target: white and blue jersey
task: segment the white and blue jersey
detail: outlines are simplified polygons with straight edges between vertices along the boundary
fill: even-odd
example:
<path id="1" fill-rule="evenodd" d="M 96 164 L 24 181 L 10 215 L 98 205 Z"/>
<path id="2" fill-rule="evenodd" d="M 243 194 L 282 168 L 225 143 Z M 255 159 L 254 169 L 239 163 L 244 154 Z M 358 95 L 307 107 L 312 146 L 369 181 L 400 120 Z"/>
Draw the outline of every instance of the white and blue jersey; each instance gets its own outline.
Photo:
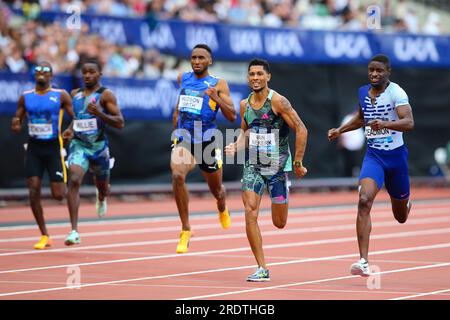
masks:
<path id="1" fill-rule="evenodd" d="M 367 140 L 368 147 L 374 148 L 380 150 L 393 150 L 403 145 L 403 136 L 402 132 L 388 129 L 387 128 L 375 131 L 368 126 L 368 122 L 372 120 L 379 119 L 385 121 L 398 121 L 399 119 L 396 110 L 398 106 L 409 104 L 408 97 L 405 91 L 396 83 L 390 82 L 385 91 L 375 98 L 373 102 L 369 94 L 370 84 L 363 86 L 359 89 L 359 101 L 364 117 L 365 129 L 365 133 Z"/>
<path id="2" fill-rule="evenodd" d="M 359 179 L 372 178 L 376 183 L 378 188 L 381 189 L 384 183 L 390 196 L 396 199 L 408 199 L 410 192 L 410 187 L 408 171 L 408 150 L 404 144 L 402 132 L 391 130 L 386 128 L 381 130 L 373 130 L 368 126 L 368 122 L 372 120 L 379 119 L 385 121 L 399 121 L 396 109 L 399 106 L 409 104 L 408 97 L 405 91 L 396 83 L 390 82 L 385 91 L 372 100 L 369 94 L 370 84 L 359 88 L 359 103 L 363 113 L 365 128 L 365 133 L 367 140 L 367 150 L 363 162 Z"/>
<path id="3" fill-rule="evenodd" d="M 191 139 L 191 143 L 201 143 L 206 141 L 210 141 L 217 126 L 216 127 L 215 121 L 218 110 L 218 106 L 216 102 L 210 98 L 205 93 L 208 87 L 215 87 L 219 79 L 211 75 L 201 78 L 197 78 L 194 72 L 187 72 L 182 74 L 181 83 L 181 91 L 179 96 L 178 107 L 179 112 L 178 121 L 178 128 L 187 130 L 189 132 Z M 201 131 L 194 127 L 201 123 Z"/>

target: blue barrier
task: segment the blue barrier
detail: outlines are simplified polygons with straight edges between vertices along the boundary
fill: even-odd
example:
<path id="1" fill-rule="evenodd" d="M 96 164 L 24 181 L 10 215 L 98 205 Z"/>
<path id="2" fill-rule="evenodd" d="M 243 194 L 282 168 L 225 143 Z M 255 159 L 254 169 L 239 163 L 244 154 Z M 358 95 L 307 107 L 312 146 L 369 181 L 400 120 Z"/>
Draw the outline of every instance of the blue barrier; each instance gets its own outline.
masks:
<path id="1" fill-rule="evenodd" d="M 109 78 L 103 77 L 102 84 L 112 90 L 116 96 L 120 107 L 126 119 L 153 120 L 170 120 L 178 97 L 179 89 L 177 82 L 165 79 L 149 80 L 137 79 Z M 13 115 L 16 109 L 18 99 L 22 92 L 29 89 L 34 88 L 34 81 L 31 75 L 27 73 L 16 74 L 0 72 L 0 111 L 0 115 Z M 239 101 L 248 96 L 249 90 L 246 85 L 241 85 L 229 84 L 231 95 L 235 105 L 238 115 L 239 113 Z M 52 82 L 54 86 L 65 89 L 69 92 L 74 88 L 73 77 L 65 75 L 60 75 L 54 77 Z M 219 112 L 218 121 L 224 121 L 223 116 Z"/>
<path id="2" fill-rule="evenodd" d="M 89 25 L 90 30 L 116 44 L 135 44 L 147 49 L 156 48 L 165 53 L 189 58 L 192 47 L 198 43 L 207 43 L 213 50 L 215 59 L 234 61 L 246 61 L 257 56 L 273 62 L 302 63 L 326 63 L 365 64 L 371 56 L 380 53 L 390 55 L 394 66 L 450 67 L 450 36 L 425 36 L 401 33 L 367 32 L 317 31 L 285 28 L 268 28 L 205 23 L 196 23 L 173 20 L 149 21 L 143 18 L 118 18 L 83 14 L 80 21 Z M 48 21 L 57 21 L 69 28 L 79 27 L 73 14 L 53 12 L 41 12 L 41 19 Z"/>

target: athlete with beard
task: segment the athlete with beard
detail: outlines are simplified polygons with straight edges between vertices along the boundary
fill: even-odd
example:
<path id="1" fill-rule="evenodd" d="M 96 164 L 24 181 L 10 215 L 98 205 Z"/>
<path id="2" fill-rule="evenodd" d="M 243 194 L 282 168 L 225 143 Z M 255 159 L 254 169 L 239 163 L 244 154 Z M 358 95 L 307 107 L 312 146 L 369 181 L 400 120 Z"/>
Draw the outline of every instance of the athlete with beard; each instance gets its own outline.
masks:
<path id="1" fill-rule="evenodd" d="M 72 101 L 69 95 L 65 90 L 52 88 L 51 82 L 52 76 L 52 66 L 47 62 L 40 62 L 35 68 L 35 89 L 26 91 L 20 96 L 16 113 L 12 119 L 11 128 L 13 132 L 19 133 L 22 127 L 22 121 L 27 115 L 29 137 L 26 149 L 26 159 L 25 164 L 30 205 L 41 234 L 40 240 L 33 247 L 39 250 L 50 247 L 52 243 L 46 225 L 41 200 L 41 183 L 44 170 L 48 171 L 52 197 L 57 200 L 62 200 L 65 195 L 65 184 L 67 180 L 67 175 L 64 163 L 64 156 L 63 141 L 61 135 L 61 125 L 65 109 L 69 116 L 73 117 Z"/>
<path id="2" fill-rule="evenodd" d="M 359 89 L 359 106 L 358 111 L 352 119 L 338 128 L 328 130 L 328 139 L 331 141 L 339 137 L 342 133 L 364 127 L 367 140 L 367 148 L 365 157 L 363 161 L 359 179 L 359 195 L 357 221 L 356 222 L 360 260 L 351 265 L 351 274 L 368 277 L 370 273 L 368 258 L 369 239 L 371 230 L 371 223 L 370 212 L 375 198 L 384 183 L 391 199 L 392 210 L 395 218 L 399 223 L 406 223 L 411 207 L 410 197 L 410 187 L 408 171 L 408 150 L 404 144 L 402 136 L 404 132 L 412 130 L 414 126 L 413 114 L 406 92 L 397 84 L 388 80 L 391 73 L 390 61 L 387 56 L 380 54 L 373 57 L 368 65 L 368 77 L 370 84 L 363 86 Z"/>
<path id="3" fill-rule="evenodd" d="M 173 115 L 173 123 L 175 130 L 171 137 L 172 141 L 171 166 L 173 191 L 182 225 L 179 242 L 176 249 L 177 254 L 187 252 L 192 233 L 189 218 L 189 194 L 185 182 L 187 174 L 198 164 L 211 192 L 217 201 L 217 208 L 219 212 L 219 218 L 222 228 L 227 229 L 232 222 L 226 204 L 225 188 L 222 183 L 222 166 L 221 149 L 222 141 L 216 141 L 215 137 L 220 133 L 214 120 L 220 108 L 225 118 L 232 122 L 236 120 L 236 113 L 226 80 L 209 75 L 208 68 L 212 63 L 211 49 L 206 44 L 197 44 L 191 52 L 191 66 L 193 71 L 178 75 L 178 82 L 181 88 L 179 99 Z"/>
<path id="4" fill-rule="evenodd" d="M 117 104 L 116 98 L 110 90 L 100 84 L 101 68 L 98 62 L 94 60 L 83 63 L 81 71 L 85 88 L 74 89 L 71 93 L 73 99 L 75 118 L 71 126 L 64 133 L 64 138 L 70 141 L 70 154 L 68 160 L 70 175 L 68 195 L 68 206 L 72 229 L 65 241 L 66 245 L 79 244 L 81 240 L 78 231 L 78 213 L 80 200 L 79 191 L 85 173 L 89 170 L 93 173 L 96 189 L 96 212 L 99 217 L 103 217 L 107 211 L 107 205 L 106 198 L 109 192 L 110 168 L 110 157 L 107 137 L 105 131 L 106 124 L 121 130 L 124 126 L 124 119 Z"/>
<path id="5" fill-rule="evenodd" d="M 240 151 L 245 149 L 245 161 L 243 171 L 242 187 L 243 191 L 242 197 L 245 209 L 246 231 L 247 237 L 258 266 L 255 272 L 247 277 L 247 281 L 259 282 L 271 280 L 266 264 L 263 250 L 261 233 L 257 222 L 260 204 L 264 190 L 268 190 L 272 203 L 271 207 L 273 224 L 278 228 L 284 228 L 287 222 L 288 210 L 289 180 L 287 172 L 292 170 L 293 163 L 296 178 L 301 178 L 306 175 L 307 170 L 302 164 L 307 142 L 307 129 L 295 110 L 286 98 L 268 87 L 271 76 L 268 61 L 255 59 L 250 62 L 248 69 L 248 82 L 252 91 L 247 99 L 242 100 L 240 104 L 241 126 L 242 131 L 235 143 L 226 146 L 225 153 L 231 156 Z M 288 139 L 290 127 L 296 133 L 294 161 L 292 161 Z"/>

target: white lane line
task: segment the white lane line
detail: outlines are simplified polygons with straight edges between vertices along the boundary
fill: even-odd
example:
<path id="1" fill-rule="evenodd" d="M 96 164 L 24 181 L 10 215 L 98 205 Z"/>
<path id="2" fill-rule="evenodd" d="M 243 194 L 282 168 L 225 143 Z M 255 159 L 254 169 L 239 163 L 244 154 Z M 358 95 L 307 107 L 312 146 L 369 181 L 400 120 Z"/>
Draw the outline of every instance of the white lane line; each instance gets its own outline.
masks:
<path id="1" fill-rule="evenodd" d="M 389 299 L 392 300 L 400 300 L 411 299 L 413 298 L 426 296 L 430 295 L 434 295 L 443 293 L 450 292 L 450 289 L 443 289 L 445 290 L 440 290 L 431 292 L 423 293 L 412 295 L 395 298 Z"/>
<path id="2" fill-rule="evenodd" d="M 79 222 L 79 226 L 115 225 L 133 224 L 150 222 L 171 221 L 179 221 L 179 217 L 175 216 L 171 216 L 165 217 L 161 216 L 157 217 L 150 217 L 146 216 L 141 218 L 122 218 L 111 220 L 83 221 Z M 332 207 L 328 206 L 300 207 L 293 207 L 289 209 L 289 214 L 293 213 L 293 211 L 304 214 L 313 213 L 317 215 L 321 215 L 331 213 L 336 213 L 344 211 L 353 210 L 356 212 L 357 205 L 355 201 L 355 204 L 347 205 L 338 204 Z M 425 209 L 430 205 L 435 205 L 435 208 L 448 209 L 448 205 L 450 201 L 439 199 L 441 200 L 413 200 L 414 209 Z M 30 225 L 6 226 L 0 226 L 0 231 L 23 230 L 36 230 L 36 225 Z M 191 220 L 199 220 L 207 218 L 217 218 L 217 213 L 212 211 L 211 213 L 203 213 L 191 216 Z M 390 209 L 391 205 L 388 203 L 376 203 L 372 209 L 373 211 Z M 51 229 L 59 227 L 70 227 L 70 222 L 58 222 L 56 223 L 48 223 L 48 228 Z M 260 211 L 260 215 L 267 215 L 271 213 L 271 209 L 264 209 Z M 231 215 L 243 215 L 244 211 L 232 211 Z"/>
<path id="3" fill-rule="evenodd" d="M 144 277 L 111 281 L 83 284 L 81 284 L 77 287 L 81 288 L 122 283 L 143 281 L 148 280 L 162 279 L 194 275 L 214 273 L 238 270 L 247 269 L 253 269 L 255 265 L 248 265 L 246 266 L 242 266 L 198 271 L 181 273 L 165 275 Z M 433 245 L 394 249 L 383 250 L 371 252 L 371 256 L 375 255 L 395 253 L 430 250 L 450 247 L 450 243 L 442 243 Z M 338 255 L 326 257 L 303 259 L 284 262 L 269 263 L 268 266 L 282 265 L 304 263 L 320 261 L 326 261 L 359 256 L 359 254 L 344 254 L 342 255 Z M 10 292 L 0 294 L 0 297 L 45 292 L 57 291 L 69 289 L 74 289 L 71 287 L 65 286 L 63 287 L 59 287 L 24 291 Z M 424 266 L 420 267 L 400 269 L 383 272 L 383 273 L 387 273 L 407 271 L 445 266 L 450 265 L 450 263 L 444 263 L 446 264 Z M 304 284 L 338 280 L 358 277 L 360 276 L 346 276 L 344 277 L 338 277 L 305 282 Z M 289 284 L 283 286 L 293 286 L 299 284 Z M 194 299 L 194 297 L 184 299 Z M 277 287 L 284 287 L 282 286 L 274 286 Z"/>
<path id="4" fill-rule="evenodd" d="M 166 227 L 155 227 L 119 230 L 106 231 L 86 232 L 81 234 L 83 238 L 92 237 L 96 237 L 116 235 L 123 235 L 145 233 L 155 233 L 172 231 L 177 232 L 180 230 L 180 226 L 168 226 Z M 288 221 L 289 225 L 298 223 L 321 222 L 343 221 L 346 220 L 355 219 L 355 214 L 344 214 L 342 215 L 320 216 L 313 216 L 293 218 L 289 218 Z M 35 241 L 37 237 L 18 237 L 16 238 L 10 238 L 0 239 L 0 243 L 21 242 Z M 449 212 L 434 208 L 432 209 L 428 209 L 418 210 L 414 213 L 422 215 L 440 214 L 442 213 L 446 214 Z M 205 224 L 195 225 L 195 230 L 217 229 L 218 223 L 209 223 Z M 392 217 L 392 213 L 388 211 L 381 211 L 376 213 L 377 218 Z M 272 221 L 271 218 L 259 221 L 259 226 L 272 225 Z M 67 234 L 51 235 L 51 239 L 66 239 Z M 290 215 L 296 215 L 303 212 L 297 211 L 292 211 Z M 444 217 L 430 218 L 433 219 L 448 219 L 448 216 Z M 436 222 L 444 222 L 447 220 L 441 220 L 443 221 L 436 220 Z M 414 218 L 413 221 L 418 219 Z"/>
<path id="5" fill-rule="evenodd" d="M 0 271 L 0 274 L 54 269 L 76 266 L 80 267 L 85 266 L 102 265 L 107 264 L 133 262 L 142 261 L 156 260 L 170 258 L 178 258 L 183 257 L 208 255 L 220 253 L 224 253 L 248 251 L 250 250 L 249 246 L 218 250 L 213 250 L 189 253 L 187 254 L 172 254 L 122 259 L 98 261 L 94 262 L 65 264 L 63 265 L 56 265 L 41 267 L 26 268 L 22 269 L 4 270 Z M 349 237 L 339 238 L 318 240 L 270 245 L 263 246 L 265 250 L 274 249 L 296 247 L 327 244 L 336 243 L 342 243 L 355 241 L 355 236 Z M 372 240 L 385 239 L 390 239 L 421 236 L 450 233 L 450 228 L 445 228 L 441 229 L 433 229 L 416 231 L 400 232 L 376 235 L 371 237 Z M 444 245 L 450 246 L 450 243 Z M 283 264 L 287 262 L 279 262 Z"/>
<path id="6" fill-rule="evenodd" d="M 221 297 L 231 295 L 246 293 L 268 290 L 284 288 L 296 286 L 326 282 L 340 280 L 353 278 L 358 276 L 342 276 L 344 277 L 339 277 L 323 279 L 308 281 L 272 286 L 235 291 L 224 292 L 215 294 L 206 295 L 190 297 L 179 299 L 176 300 L 190 300 L 207 299 L 215 297 Z M 415 267 L 406 268 L 390 270 L 377 273 L 373 273 L 373 275 L 377 275 L 395 273 L 403 272 L 420 270 L 434 268 L 446 267 L 450 266 L 450 262 L 436 265 L 435 264 Z"/>
<path id="7" fill-rule="evenodd" d="M 155 240 L 135 242 L 125 242 L 109 244 L 86 246 L 68 247 L 56 249 L 19 251 L 0 253 L 0 257 L 11 256 L 37 254 L 49 254 L 61 252 L 65 252 L 84 251 L 92 249 L 96 250 L 98 249 L 113 248 L 132 247 L 139 246 L 160 245 L 165 244 L 178 243 L 179 239 L 166 239 L 164 240 Z M 292 234 L 317 233 L 320 232 L 351 230 L 355 228 L 354 223 L 350 224 L 303 228 L 297 228 L 284 230 L 262 231 L 262 236 L 282 236 Z M 246 238 L 246 233 L 235 233 L 233 234 L 227 234 L 210 236 L 196 237 L 192 237 L 192 242 L 217 240 Z M 428 218 L 416 219 L 409 221 L 408 225 L 415 225 L 430 224 L 438 222 L 446 222 L 450 221 L 450 217 L 437 217 L 435 218 Z M 389 221 L 377 222 L 371 223 L 375 227 L 393 227 L 398 226 L 397 222 L 391 220 Z M 273 223 L 270 221 L 266 221 L 269 224 Z"/>

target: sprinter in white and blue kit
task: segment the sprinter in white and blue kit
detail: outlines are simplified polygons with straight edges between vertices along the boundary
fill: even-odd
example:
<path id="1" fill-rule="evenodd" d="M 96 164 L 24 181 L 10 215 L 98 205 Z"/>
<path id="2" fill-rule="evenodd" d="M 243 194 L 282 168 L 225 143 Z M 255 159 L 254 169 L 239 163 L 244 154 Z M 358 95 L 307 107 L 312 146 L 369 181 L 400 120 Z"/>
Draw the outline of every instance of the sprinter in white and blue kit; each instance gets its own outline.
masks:
<path id="1" fill-rule="evenodd" d="M 370 83 L 359 88 L 359 108 L 354 117 L 340 127 L 328 130 L 328 139 L 331 141 L 337 138 L 343 133 L 364 127 L 367 140 L 367 150 L 363 162 L 359 179 L 359 196 L 357 222 L 357 231 L 360 259 L 351 266 L 351 274 L 366 277 L 370 275 L 368 255 L 369 240 L 371 229 L 370 211 L 375 198 L 384 183 L 391 199 L 392 209 L 395 219 L 400 223 L 405 223 L 411 210 L 410 193 L 410 184 L 408 172 L 408 151 L 403 140 L 403 132 L 411 131 L 414 127 L 413 113 L 406 92 L 397 84 L 388 80 L 391 73 L 390 59 L 385 55 L 379 54 L 371 59 L 368 65 L 368 78 Z"/>

